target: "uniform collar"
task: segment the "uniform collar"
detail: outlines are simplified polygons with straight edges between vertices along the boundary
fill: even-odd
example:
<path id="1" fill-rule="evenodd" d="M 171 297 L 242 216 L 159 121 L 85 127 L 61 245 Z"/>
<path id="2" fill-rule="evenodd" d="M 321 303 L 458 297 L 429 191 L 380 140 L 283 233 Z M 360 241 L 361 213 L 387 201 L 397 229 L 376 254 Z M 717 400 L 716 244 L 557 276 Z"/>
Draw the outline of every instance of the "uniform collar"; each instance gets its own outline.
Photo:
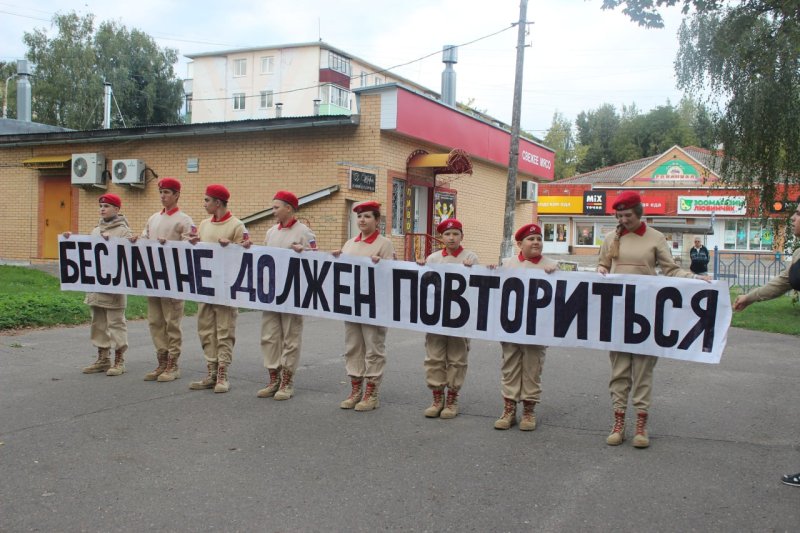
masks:
<path id="1" fill-rule="evenodd" d="M 296 218 L 292 218 L 291 220 L 284 225 L 280 223 L 278 223 L 278 228 L 279 230 L 284 229 L 288 229 L 292 227 L 296 222 L 297 224 L 297 220 Z"/>
<path id="2" fill-rule="evenodd" d="M 162 208 L 161 214 L 165 214 L 169 216 L 171 216 L 176 213 L 180 210 L 177 206 L 167 211 L 166 208 Z"/>
<path id="3" fill-rule="evenodd" d="M 362 239 L 362 235 L 361 233 L 355 238 L 355 242 L 363 242 L 367 244 L 371 244 L 376 240 L 380 233 L 377 229 L 373 234 L 366 238 Z"/>
<path id="4" fill-rule="evenodd" d="M 219 219 L 216 218 L 216 215 L 212 216 L 211 222 L 214 223 L 224 222 L 225 221 L 232 217 L 232 213 L 233 212 L 229 211 Z"/>
<path id="5" fill-rule="evenodd" d="M 447 251 L 447 247 L 442 250 L 442 256 L 445 257 L 452 255 L 452 256 L 457 258 L 463 251 L 463 247 L 459 246 L 459 248 L 454 252 L 452 254 Z"/>
<path id="6" fill-rule="evenodd" d="M 642 224 L 635 231 L 631 232 L 626 229 L 623 229 L 620 234 L 620 236 L 623 236 L 629 233 L 634 233 L 638 235 L 639 236 L 643 236 L 646 230 L 646 223 L 642 222 Z"/>
<path id="7" fill-rule="evenodd" d="M 538 264 L 541 260 L 543 256 L 542 255 L 532 258 L 529 259 L 524 257 L 524 256 L 521 251 L 518 256 L 519 261 L 521 262 L 528 261 L 534 264 Z"/>

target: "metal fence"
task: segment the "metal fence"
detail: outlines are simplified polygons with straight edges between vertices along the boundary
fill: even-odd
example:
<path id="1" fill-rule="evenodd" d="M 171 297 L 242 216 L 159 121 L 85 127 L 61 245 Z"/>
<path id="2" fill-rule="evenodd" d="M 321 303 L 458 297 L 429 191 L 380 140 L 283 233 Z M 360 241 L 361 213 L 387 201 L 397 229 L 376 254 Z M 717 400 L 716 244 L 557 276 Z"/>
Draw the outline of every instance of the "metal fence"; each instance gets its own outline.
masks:
<path id="1" fill-rule="evenodd" d="M 769 279 L 783 271 L 786 266 L 783 261 L 784 255 L 780 252 L 743 252 L 721 251 L 715 246 L 713 252 L 713 265 L 714 279 L 725 280 L 729 287 L 739 287 L 744 290 L 748 290 L 754 287 L 764 285 Z"/>

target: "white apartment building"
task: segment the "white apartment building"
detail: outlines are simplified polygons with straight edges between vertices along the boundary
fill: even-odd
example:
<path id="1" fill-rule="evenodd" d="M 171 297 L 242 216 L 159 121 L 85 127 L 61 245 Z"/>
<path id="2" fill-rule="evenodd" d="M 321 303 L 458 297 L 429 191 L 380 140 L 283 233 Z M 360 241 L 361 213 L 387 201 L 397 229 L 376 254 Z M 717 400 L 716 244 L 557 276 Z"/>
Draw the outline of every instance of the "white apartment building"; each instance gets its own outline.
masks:
<path id="1" fill-rule="evenodd" d="M 185 83 L 187 123 L 218 122 L 296 116 L 347 114 L 353 112 L 354 99 L 351 90 L 369 86 L 400 82 L 418 92 L 438 99 L 438 94 L 426 88 L 320 41 L 311 43 L 288 44 L 270 47 L 240 49 L 187 55 L 190 60 Z"/>

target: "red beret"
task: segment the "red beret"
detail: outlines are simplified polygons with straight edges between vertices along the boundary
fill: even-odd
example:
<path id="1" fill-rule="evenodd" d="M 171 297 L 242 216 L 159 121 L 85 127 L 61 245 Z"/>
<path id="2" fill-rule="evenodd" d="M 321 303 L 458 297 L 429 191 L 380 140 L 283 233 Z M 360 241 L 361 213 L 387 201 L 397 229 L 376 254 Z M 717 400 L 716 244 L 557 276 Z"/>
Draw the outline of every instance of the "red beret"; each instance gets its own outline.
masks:
<path id="1" fill-rule="evenodd" d="M 218 184 L 212 184 L 207 186 L 205 194 L 206 196 L 227 202 L 230 197 L 230 193 L 226 187 L 222 185 Z"/>
<path id="2" fill-rule="evenodd" d="M 166 177 L 158 180 L 158 189 L 169 189 L 178 192 L 181 190 L 181 183 L 178 179 L 170 177 Z"/>
<path id="3" fill-rule="evenodd" d="M 516 231 L 515 236 L 515 241 L 522 241 L 526 237 L 530 235 L 542 235 L 542 229 L 537 225 L 532 223 L 523 226 Z"/>
<path id="4" fill-rule="evenodd" d="M 640 204 L 641 204 L 641 197 L 637 192 L 633 191 L 626 191 L 621 194 L 617 196 L 612 206 L 614 210 L 623 210 L 630 209 Z"/>
<path id="5" fill-rule="evenodd" d="M 359 213 L 366 211 L 371 211 L 375 212 L 380 213 L 381 204 L 375 201 L 367 201 L 355 205 L 352 212 Z"/>
<path id="6" fill-rule="evenodd" d="M 463 233 L 463 228 L 462 223 L 458 220 L 454 218 L 449 218 L 444 220 L 437 225 L 436 230 L 439 234 L 443 234 L 446 231 L 450 229 L 457 229 Z"/>
<path id="7" fill-rule="evenodd" d="M 99 196 L 99 203 L 105 203 L 116 206 L 117 208 L 121 208 L 121 199 L 118 195 L 111 193 L 107 193 Z"/>
<path id="8" fill-rule="evenodd" d="M 292 206 L 297 211 L 299 204 L 297 196 L 291 192 L 283 190 L 280 190 L 275 193 L 274 199 L 280 200 Z"/>

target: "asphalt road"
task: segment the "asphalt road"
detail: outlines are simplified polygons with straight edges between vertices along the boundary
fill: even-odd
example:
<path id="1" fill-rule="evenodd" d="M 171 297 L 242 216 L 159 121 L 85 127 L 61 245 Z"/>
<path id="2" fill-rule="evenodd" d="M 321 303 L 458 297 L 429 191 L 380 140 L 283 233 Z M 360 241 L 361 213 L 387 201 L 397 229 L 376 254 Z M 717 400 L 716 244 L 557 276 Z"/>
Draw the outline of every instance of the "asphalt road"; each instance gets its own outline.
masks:
<path id="1" fill-rule="evenodd" d="M 453 420 L 425 419 L 422 412 L 430 401 L 423 374 L 423 335 L 390 330 L 387 343 L 389 357 L 379 410 L 363 413 L 340 410 L 337 403 L 349 393 L 343 365 L 343 324 L 320 319 L 306 320 L 302 362 L 296 378 L 296 397 L 284 403 L 255 397 L 265 378 L 258 344 L 260 312 L 240 314 L 229 394 L 188 390 L 188 383 L 205 373 L 194 318 L 184 320 L 183 376 L 174 383 L 143 382 L 142 377 L 155 363 L 145 321 L 129 323 L 128 373 L 118 377 L 82 374 L 80 369 L 94 360 L 87 327 L 59 328 L 0 337 L 0 531 L 755 531 L 798 531 L 800 527 L 800 489 L 781 485 L 779 474 L 800 471 L 800 352 L 797 338 L 733 329 L 720 366 L 664 360 L 657 365 L 650 449 L 636 450 L 627 442 L 616 448 L 604 443 L 613 419 L 607 389 L 609 366 L 604 351 L 550 348 L 545 366 L 538 429 L 531 432 L 493 430 L 493 422 L 503 409 L 499 388 L 499 345 L 475 340 L 459 416 Z"/>

